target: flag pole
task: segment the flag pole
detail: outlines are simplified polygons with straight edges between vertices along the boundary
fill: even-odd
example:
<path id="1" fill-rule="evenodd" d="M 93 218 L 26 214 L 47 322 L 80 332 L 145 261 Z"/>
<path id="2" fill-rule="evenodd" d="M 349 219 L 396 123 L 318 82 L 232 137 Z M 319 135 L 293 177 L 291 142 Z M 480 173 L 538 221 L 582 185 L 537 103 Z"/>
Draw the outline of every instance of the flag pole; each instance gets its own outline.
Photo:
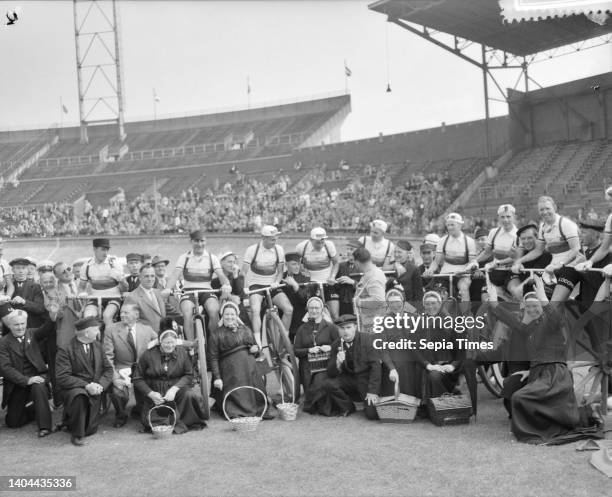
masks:
<path id="1" fill-rule="evenodd" d="M 347 63 L 345 58 L 344 60 L 344 72 L 345 90 L 345 94 L 348 94 L 348 86 Z"/>
<path id="2" fill-rule="evenodd" d="M 60 98 L 60 130 L 63 126 L 63 100 L 61 95 Z M 59 135 L 59 132 L 58 133 Z"/>
<path id="3" fill-rule="evenodd" d="M 153 103 L 154 117 L 154 121 L 156 121 L 157 113 L 157 108 L 156 110 L 157 104 L 157 97 L 155 88 L 153 88 Z"/>
<path id="4" fill-rule="evenodd" d="M 250 76 L 247 76 L 247 108 L 250 109 L 251 103 L 251 93 L 250 80 Z"/>

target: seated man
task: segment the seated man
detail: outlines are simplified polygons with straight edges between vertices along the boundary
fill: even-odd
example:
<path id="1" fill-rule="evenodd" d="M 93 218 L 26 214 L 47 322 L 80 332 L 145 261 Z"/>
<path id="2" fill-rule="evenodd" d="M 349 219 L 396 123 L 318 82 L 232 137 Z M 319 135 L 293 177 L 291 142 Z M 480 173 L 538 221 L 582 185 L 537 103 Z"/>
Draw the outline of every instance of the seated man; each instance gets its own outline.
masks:
<path id="1" fill-rule="evenodd" d="M 28 279 L 28 268 L 31 266 L 29 260 L 24 258 L 15 258 L 10 263 L 12 268 L 14 281 L 14 290 L 11 296 L 11 306 L 15 309 L 20 309 L 26 311 L 28 319 L 28 327 L 33 328 L 40 327 L 44 322 L 47 314 L 44 305 L 44 297 L 40 285 L 32 280 Z"/>
<path id="2" fill-rule="evenodd" d="M 155 271 L 151 265 L 145 265 L 141 267 L 139 275 L 139 286 L 135 289 L 125 295 L 125 302 L 136 306 L 139 311 L 139 314 L 140 322 L 158 332 L 161 320 L 166 317 L 166 305 L 159 289 L 154 288 L 155 278 Z"/>
<path id="3" fill-rule="evenodd" d="M 49 403 L 48 374 L 48 370 L 41 353 L 38 341 L 45 332 L 43 328 L 35 329 L 26 329 L 27 313 L 21 310 L 11 310 L 6 303 L 1 314 L 10 313 L 4 317 L 11 332 L 0 339 L 0 376 L 4 377 L 2 408 L 7 407 L 5 422 L 9 428 L 18 428 L 35 419 L 38 426 L 38 437 L 44 437 L 50 434 L 52 429 L 52 421 Z"/>
<path id="4" fill-rule="evenodd" d="M 150 326 L 137 322 L 139 311 L 136 305 L 126 302 L 122 307 L 120 312 L 121 322 L 115 323 L 104 332 L 104 352 L 113 368 L 113 385 L 110 391 L 111 398 L 116 414 L 114 426 L 120 427 L 126 424 L 128 418 L 126 409 L 129 399 L 129 387 L 131 383 L 132 369 L 142 354 L 147 349 L 150 342 L 157 339 L 157 335 Z M 138 417 L 142 408 L 143 400 L 139 392 L 135 390 L 136 405 L 133 410 L 133 416 Z"/>
<path id="5" fill-rule="evenodd" d="M 365 402 L 365 414 L 368 419 L 378 419 L 375 406 L 377 401 L 381 382 L 381 361 L 379 355 L 373 346 L 372 338 L 376 335 L 357 332 L 356 317 L 352 315 L 343 315 L 335 322 L 339 329 L 340 338 L 332 344 L 331 353 L 327 368 L 328 377 L 322 381 L 320 388 L 313 392 L 310 413 L 318 413 L 328 416 L 340 415 L 347 416 L 355 411 L 354 401 Z"/>
<path id="6" fill-rule="evenodd" d="M 64 403 L 64 423 L 71 433 L 71 444 L 78 446 L 87 445 L 83 438 L 96 433 L 100 420 L 100 413 L 101 395 L 110 386 L 113 376 L 113 367 L 105 355 L 100 344 L 97 340 L 100 334 L 99 321 L 94 317 L 87 317 L 75 322 L 76 335 L 71 341 L 68 347 L 59 349 L 56 361 L 56 375 L 58 384 L 62 392 Z"/>

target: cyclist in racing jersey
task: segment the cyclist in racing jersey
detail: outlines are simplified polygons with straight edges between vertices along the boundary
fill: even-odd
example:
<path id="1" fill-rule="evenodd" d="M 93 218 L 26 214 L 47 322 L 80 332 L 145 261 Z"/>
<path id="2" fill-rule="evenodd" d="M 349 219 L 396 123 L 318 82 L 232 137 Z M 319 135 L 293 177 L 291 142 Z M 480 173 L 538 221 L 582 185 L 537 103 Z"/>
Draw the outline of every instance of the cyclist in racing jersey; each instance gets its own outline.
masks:
<path id="1" fill-rule="evenodd" d="M 190 238 L 192 246 L 191 250 L 180 255 L 176 262 L 174 270 L 168 280 L 167 286 L 161 293 L 164 298 L 168 297 L 179 279 L 183 278 L 183 291 L 213 290 L 211 284 L 214 275 L 216 275 L 221 283 L 221 300 L 228 300 L 231 290 L 231 285 L 222 268 L 219 259 L 207 250 L 205 233 L 201 230 L 196 230 L 190 233 Z M 219 317 L 219 300 L 214 293 L 203 292 L 198 294 L 192 293 L 187 293 L 180 298 L 180 309 L 183 316 L 183 322 L 185 337 L 189 341 L 194 340 L 193 316 L 197 306 L 201 305 L 208 317 L 208 323 L 207 332 L 209 333 L 217 328 Z"/>
<path id="2" fill-rule="evenodd" d="M 311 231 L 309 240 L 305 240 L 297 244 L 296 251 L 300 256 L 302 265 L 310 276 L 310 280 L 315 282 L 328 284 L 324 289 L 324 299 L 331 315 L 332 319 L 337 319 L 339 315 L 339 297 L 336 285 L 336 278 L 339 267 L 339 261 L 337 251 L 333 242 L 329 240 L 325 230 L 321 227 L 315 227 Z"/>
<path id="3" fill-rule="evenodd" d="M 550 196 L 541 196 L 538 200 L 538 209 L 543 221 L 539 228 L 536 246 L 532 251 L 524 255 L 521 247 L 519 247 L 519 256 L 512 267 L 512 272 L 517 273 L 523 268 L 523 264 L 537 258 L 546 252 L 552 254 L 552 261 L 545 267 L 545 271 L 542 277 L 544 283 L 554 285 L 551 301 L 555 302 L 567 300 L 575 286 L 580 280 L 580 275 L 572 265 L 585 260 L 580 253 L 580 244 L 577 225 L 569 219 L 558 214 L 556 204 Z"/>
<path id="4" fill-rule="evenodd" d="M 359 238 L 359 242 L 366 248 L 371 255 L 372 261 L 375 265 L 384 271 L 390 271 L 394 270 L 395 258 L 395 244 L 389 240 L 385 238 L 385 234 L 388 228 L 388 224 L 382 220 L 378 219 L 370 222 L 370 232 L 369 236 L 363 236 Z"/>
<path id="5" fill-rule="evenodd" d="M 104 323 L 106 327 L 112 325 L 115 316 L 121 306 L 121 296 L 120 285 L 124 278 L 121 266 L 115 257 L 109 255 L 110 245 L 110 240 L 105 238 L 98 238 L 93 240 L 94 256 L 87 261 L 81 268 L 80 272 L 78 289 L 80 298 L 87 299 L 83 313 L 83 317 L 96 317 L 101 309 Z M 100 309 L 98 309 L 98 298 L 100 298 Z M 86 292 L 89 283 L 90 293 Z"/>
<path id="6" fill-rule="evenodd" d="M 448 234 L 442 237 L 439 242 L 436 249 L 436 257 L 428 269 L 424 271 L 423 277 L 432 277 L 440 267 L 440 272 L 446 274 L 466 271 L 470 264 L 476 257 L 476 247 L 474 239 L 468 236 L 462 232 L 463 219 L 461 215 L 457 213 L 450 213 L 446 218 L 446 226 Z M 465 275 L 459 277 L 456 281 L 461 302 L 468 303 L 470 299 L 469 289 L 471 282 L 470 276 Z"/>
<path id="7" fill-rule="evenodd" d="M 514 261 L 513 256 L 516 244 L 517 234 L 517 228 L 515 225 L 515 208 L 510 204 L 504 204 L 499 207 L 497 213 L 499 226 L 490 230 L 487 237 L 485 248 L 470 265 L 470 270 L 476 270 L 485 262 L 485 269 L 489 270 L 489 277 L 492 284 L 507 289 L 510 280 L 512 276 L 508 269 L 510 269 Z M 493 261 L 486 260 L 493 257 Z M 506 271 L 502 271 L 499 269 L 506 269 Z"/>
<path id="8" fill-rule="evenodd" d="M 242 273 L 245 277 L 245 285 L 249 290 L 253 290 L 268 287 L 272 287 L 271 293 L 273 302 L 282 312 L 282 322 L 286 330 L 290 329 L 292 318 L 293 308 L 286 294 L 277 289 L 283 276 L 285 257 L 283 248 L 277 242 L 280 231 L 273 225 L 264 225 L 261 230 L 261 241 L 248 247 L 243 258 Z M 264 296 L 261 292 L 249 296 L 251 322 L 253 326 L 253 332 L 258 345 L 262 347 L 261 336 L 261 308 Z"/>

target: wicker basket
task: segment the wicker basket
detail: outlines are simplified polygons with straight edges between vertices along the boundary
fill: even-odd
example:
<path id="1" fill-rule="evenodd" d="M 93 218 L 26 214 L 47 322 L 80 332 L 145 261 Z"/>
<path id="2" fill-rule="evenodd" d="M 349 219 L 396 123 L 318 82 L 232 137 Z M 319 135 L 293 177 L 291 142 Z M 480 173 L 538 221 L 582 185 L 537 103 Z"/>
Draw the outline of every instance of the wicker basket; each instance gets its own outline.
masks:
<path id="1" fill-rule="evenodd" d="M 224 397 L 222 408 L 224 415 L 230 423 L 232 430 L 242 432 L 248 432 L 255 431 L 268 407 L 267 397 L 260 389 L 247 385 L 236 387 L 228 392 Z M 264 397 L 264 410 L 260 416 L 255 416 L 235 418 L 230 419 L 225 409 L 226 401 L 230 394 L 239 389 L 250 389 L 254 390 Z"/>
<path id="2" fill-rule="evenodd" d="M 167 405 L 163 404 L 161 405 L 155 406 L 149 410 L 147 417 L 148 423 L 153 435 L 153 438 L 157 439 L 161 439 L 168 438 L 173 432 L 176 422 L 176 413 L 174 409 Z M 160 424 L 154 426 L 151 420 L 151 414 L 160 409 L 166 409 L 171 411 L 173 420 L 172 424 Z"/>
<path id="3" fill-rule="evenodd" d="M 439 397 L 428 399 L 427 403 L 429 416 L 432 422 L 438 426 L 443 426 L 464 424 L 468 424 L 472 413 L 472 405 L 470 396 L 465 394 L 454 395 L 447 393 Z"/>
<path id="4" fill-rule="evenodd" d="M 285 421 L 293 421 L 296 419 L 299 405 L 295 403 L 295 394 L 294 392 L 292 402 L 285 402 L 284 395 L 284 391 L 282 378 L 283 372 L 281 367 L 280 370 L 280 383 L 281 403 L 276 405 L 280 418 Z"/>
<path id="5" fill-rule="evenodd" d="M 399 382 L 395 382 L 395 392 L 393 396 L 382 397 L 376 405 L 376 410 L 381 422 L 392 423 L 411 423 L 415 418 L 417 410 L 421 403 L 421 399 L 405 394 L 399 393 Z"/>
<path id="6" fill-rule="evenodd" d="M 308 361 L 310 368 L 310 373 L 312 374 L 324 371 L 326 371 L 328 362 L 332 352 L 318 352 L 316 353 L 308 353 Z"/>

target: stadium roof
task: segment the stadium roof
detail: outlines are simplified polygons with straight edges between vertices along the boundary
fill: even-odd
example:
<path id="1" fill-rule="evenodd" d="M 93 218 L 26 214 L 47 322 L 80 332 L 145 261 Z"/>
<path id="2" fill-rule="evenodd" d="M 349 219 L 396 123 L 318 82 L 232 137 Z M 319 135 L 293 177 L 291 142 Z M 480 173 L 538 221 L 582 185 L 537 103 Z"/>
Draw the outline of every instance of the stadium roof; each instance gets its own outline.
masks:
<path id="1" fill-rule="evenodd" d="M 608 19 L 603 26 L 596 24 L 583 15 L 577 15 L 560 18 L 550 18 L 545 20 L 516 22 L 509 24 L 504 22 L 498 0 L 381 0 L 369 5 L 370 9 L 393 18 L 421 25 L 437 31 L 443 32 L 519 56 L 525 56 L 579 42 L 588 39 L 612 33 L 612 19 Z"/>

